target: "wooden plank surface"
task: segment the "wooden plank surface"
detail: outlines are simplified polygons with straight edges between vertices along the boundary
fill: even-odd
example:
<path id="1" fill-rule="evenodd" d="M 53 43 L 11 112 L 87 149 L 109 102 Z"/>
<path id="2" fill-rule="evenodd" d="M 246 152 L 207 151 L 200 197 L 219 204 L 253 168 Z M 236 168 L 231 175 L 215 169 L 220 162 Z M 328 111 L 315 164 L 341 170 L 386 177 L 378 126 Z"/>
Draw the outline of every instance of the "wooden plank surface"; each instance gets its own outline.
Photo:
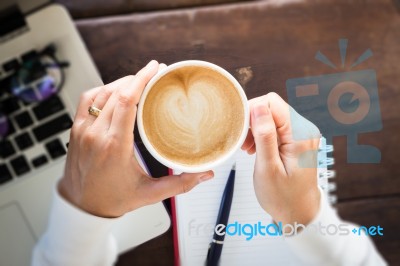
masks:
<path id="1" fill-rule="evenodd" d="M 224 4 L 238 2 L 251 1 L 253 0 L 155 0 L 113 0 L 56 0 L 53 2 L 59 3 L 67 7 L 72 16 L 76 19 L 81 18 L 88 18 L 115 15 L 126 14 L 136 12 L 145 12 L 149 11 L 173 9 L 211 5 Z"/>
<path id="2" fill-rule="evenodd" d="M 77 21 L 77 25 L 105 81 L 109 82 L 122 76 L 134 73 L 153 58 L 168 64 L 187 59 L 201 59 L 221 65 L 237 77 L 244 85 L 249 99 L 273 91 L 287 99 L 285 84 L 287 79 L 348 71 L 350 67 L 334 70 L 313 59 L 319 49 L 336 65 L 340 65 L 338 39 L 345 38 L 349 39 L 347 59 L 351 63 L 369 47 L 375 55 L 354 69 L 374 69 L 377 73 L 383 130 L 359 135 L 360 142 L 377 146 L 382 152 L 382 164 L 348 164 L 346 154 L 346 137 L 339 137 L 334 140 L 338 190 L 337 194 L 339 199 L 338 209 L 343 218 L 364 225 L 374 225 L 379 224 L 385 228 L 385 236 L 374 239 L 380 251 L 391 264 L 396 264 L 400 259 L 399 249 L 400 237 L 397 231 L 400 205 L 400 170 L 396 159 L 400 157 L 400 87 L 400 66 L 398 62 L 400 58 L 400 15 L 392 0 L 373 1 L 363 0 L 347 1 L 341 0 L 311 1 L 298 1 L 292 0 L 278 6 L 269 1 L 171 11 L 147 13 Z M 122 256 L 118 265 L 172 265 L 173 260 L 171 231 Z M 163 172 L 157 163 L 152 162 L 151 167 Z"/>

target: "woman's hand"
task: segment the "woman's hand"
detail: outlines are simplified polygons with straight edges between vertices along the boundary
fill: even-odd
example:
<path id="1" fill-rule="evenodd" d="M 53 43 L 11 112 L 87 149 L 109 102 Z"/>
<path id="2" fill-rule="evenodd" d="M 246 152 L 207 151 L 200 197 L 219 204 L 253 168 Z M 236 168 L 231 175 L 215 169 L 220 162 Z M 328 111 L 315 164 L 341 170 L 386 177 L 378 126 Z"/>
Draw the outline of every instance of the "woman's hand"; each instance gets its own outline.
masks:
<path id="1" fill-rule="evenodd" d="M 212 171 L 193 174 L 184 173 L 180 175 L 155 178 L 148 176 L 139 165 L 134 156 L 134 145 L 133 132 L 138 103 L 143 89 L 150 80 L 164 64 L 159 65 L 156 61 L 152 61 L 134 76 L 128 76 L 106 85 L 87 91 L 82 95 L 72 127 L 65 171 L 65 175 L 59 183 L 59 190 L 62 196 L 79 208 L 94 215 L 105 217 L 117 217 L 143 206 L 155 203 L 172 196 L 189 191 L 198 184 L 213 177 Z M 88 106 L 93 106 L 103 110 L 98 117 L 93 116 L 88 114 Z"/>
<path id="2" fill-rule="evenodd" d="M 256 153 L 256 161 L 254 173 L 254 185 L 257 198 L 260 204 L 273 218 L 277 222 L 287 224 L 300 223 L 306 225 L 315 217 L 319 207 L 320 195 L 317 185 L 317 153 L 319 145 L 320 132 L 315 125 L 301 116 L 280 97 L 275 93 L 270 93 L 264 96 L 250 100 L 251 116 L 251 129 L 242 148 L 251 154 Z"/>

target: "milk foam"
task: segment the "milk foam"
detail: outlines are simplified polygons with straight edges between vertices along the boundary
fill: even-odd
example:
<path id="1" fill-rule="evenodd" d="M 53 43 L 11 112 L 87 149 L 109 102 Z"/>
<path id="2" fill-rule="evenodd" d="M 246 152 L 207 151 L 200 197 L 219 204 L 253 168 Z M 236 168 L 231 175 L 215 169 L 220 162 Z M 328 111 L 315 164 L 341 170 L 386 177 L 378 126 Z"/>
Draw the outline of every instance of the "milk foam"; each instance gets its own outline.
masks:
<path id="1" fill-rule="evenodd" d="M 160 155 L 177 163 L 188 165 L 199 165 L 215 160 L 230 150 L 236 143 L 242 131 L 244 118 L 244 110 L 241 98 L 234 86 L 228 79 L 212 69 L 191 66 L 178 69 L 167 74 L 156 83 L 148 94 L 143 107 L 143 126 L 149 140 Z"/>

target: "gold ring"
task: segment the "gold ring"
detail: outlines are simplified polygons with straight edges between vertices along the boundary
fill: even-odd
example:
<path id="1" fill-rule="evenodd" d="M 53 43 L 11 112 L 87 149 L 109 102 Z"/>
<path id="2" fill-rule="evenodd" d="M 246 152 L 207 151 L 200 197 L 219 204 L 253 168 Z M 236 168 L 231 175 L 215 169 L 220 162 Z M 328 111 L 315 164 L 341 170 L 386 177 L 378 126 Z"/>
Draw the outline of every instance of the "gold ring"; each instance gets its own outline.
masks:
<path id="1" fill-rule="evenodd" d="M 98 117 L 101 112 L 101 110 L 96 107 L 92 106 L 90 106 L 88 110 L 89 114 L 93 116 Z"/>

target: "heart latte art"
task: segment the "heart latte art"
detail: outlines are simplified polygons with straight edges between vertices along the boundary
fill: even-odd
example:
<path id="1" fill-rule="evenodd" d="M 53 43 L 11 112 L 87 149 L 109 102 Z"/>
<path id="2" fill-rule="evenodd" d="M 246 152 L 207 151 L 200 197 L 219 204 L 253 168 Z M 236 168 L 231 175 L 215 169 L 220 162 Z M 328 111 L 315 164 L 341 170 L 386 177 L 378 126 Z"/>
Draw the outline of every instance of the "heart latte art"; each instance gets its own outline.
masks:
<path id="1" fill-rule="evenodd" d="M 159 154 L 167 159 L 183 165 L 199 165 L 216 160 L 232 149 L 237 142 L 242 132 L 244 120 L 244 108 L 239 94 L 232 83 L 220 73 L 206 67 L 192 66 L 185 66 L 168 73 L 155 83 L 146 98 L 143 108 L 143 126 L 147 137 Z"/>

